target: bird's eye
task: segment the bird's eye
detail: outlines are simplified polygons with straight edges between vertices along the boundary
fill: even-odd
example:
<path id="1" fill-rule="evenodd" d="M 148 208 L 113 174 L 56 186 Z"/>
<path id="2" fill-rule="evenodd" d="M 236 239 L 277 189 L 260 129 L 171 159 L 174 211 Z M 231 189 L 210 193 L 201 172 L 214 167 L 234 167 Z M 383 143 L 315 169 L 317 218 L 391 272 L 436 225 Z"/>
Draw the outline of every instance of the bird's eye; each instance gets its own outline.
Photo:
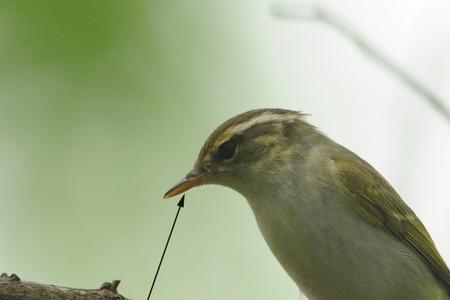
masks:
<path id="1" fill-rule="evenodd" d="M 230 159 L 235 155 L 237 148 L 237 142 L 232 140 L 228 140 L 220 145 L 217 151 L 217 154 L 219 158 L 224 159 Z"/>

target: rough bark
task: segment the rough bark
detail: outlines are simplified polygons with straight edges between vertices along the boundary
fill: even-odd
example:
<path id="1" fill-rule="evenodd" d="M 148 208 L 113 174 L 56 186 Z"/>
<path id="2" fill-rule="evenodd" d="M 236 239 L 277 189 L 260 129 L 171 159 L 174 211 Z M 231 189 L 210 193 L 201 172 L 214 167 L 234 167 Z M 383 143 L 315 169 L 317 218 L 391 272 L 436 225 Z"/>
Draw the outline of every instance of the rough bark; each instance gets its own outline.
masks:
<path id="1" fill-rule="evenodd" d="M 101 300 L 129 300 L 117 292 L 117 288 L 120 282 L 119 280 L 103 283 L 99 289 L 83 289 L 63 287 L 23 281 L 15 274 L 8 275 L 4 273 L 0 275 L 0 300 Z"/>

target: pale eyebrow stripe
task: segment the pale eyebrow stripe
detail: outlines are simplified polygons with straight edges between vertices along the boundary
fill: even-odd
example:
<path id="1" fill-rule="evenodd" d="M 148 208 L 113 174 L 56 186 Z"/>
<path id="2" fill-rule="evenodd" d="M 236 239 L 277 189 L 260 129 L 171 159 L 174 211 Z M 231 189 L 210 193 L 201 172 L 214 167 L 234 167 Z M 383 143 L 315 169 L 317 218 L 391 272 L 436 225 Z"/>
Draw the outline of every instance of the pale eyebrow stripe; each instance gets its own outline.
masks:
<path id="1" fill-rule="evenodd" d="M 265 112 L 241 123 L 239 123 L 228 128 L 214 144 L 214 148 L 216 148 L 235 134 L 239 134 L 243 132 L 253 126 L 257 124 L 267 123 L 275 121 L 283 122 L 287 122 L 297 120 L 301 120 L 302 116 L 298 113 L 292 113 L 282 114 L 270 112 Z"/>
<path id="2" fill-rule="evenodd" d="M 301 118 L 299 114 L 295 113 L 283 114 L 275 114 L 271 112 L 264 112 L 264 113 L 254 117 L 249 120 L 245 122 L 234 125 L 229 128 L 225 131 L 225 136 L 227 133 L 231 133 L 235 134 L 240 133 L 257 124 L 270 122 L 274 121 L 278 121 L 283 122 L 297 120 Z"/>

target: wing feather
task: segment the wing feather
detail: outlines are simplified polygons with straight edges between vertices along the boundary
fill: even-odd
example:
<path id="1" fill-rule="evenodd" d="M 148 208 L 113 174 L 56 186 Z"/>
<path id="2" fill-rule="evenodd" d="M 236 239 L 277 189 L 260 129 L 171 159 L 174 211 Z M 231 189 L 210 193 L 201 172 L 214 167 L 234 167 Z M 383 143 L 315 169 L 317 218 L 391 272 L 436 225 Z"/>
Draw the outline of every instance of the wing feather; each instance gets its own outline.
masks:
<path id="1" fill-rule="evenodd" d="M 366 220 L 375 226 L 381 227 L 395 235 L 399 239 L 418 253 L 438 278 L 443 282 L 445 287 L 450 291 L 450 272 L 448 268 L 423 224 L 410 208 L 405 204 L 401 198 L 388 182 L 373 168 L 363 160 L 353 156 L 346 158 L 333 158 L 336 168 L 337 181 L 347 192 L 350 198 L 354 200 L 351 207 Z"/>

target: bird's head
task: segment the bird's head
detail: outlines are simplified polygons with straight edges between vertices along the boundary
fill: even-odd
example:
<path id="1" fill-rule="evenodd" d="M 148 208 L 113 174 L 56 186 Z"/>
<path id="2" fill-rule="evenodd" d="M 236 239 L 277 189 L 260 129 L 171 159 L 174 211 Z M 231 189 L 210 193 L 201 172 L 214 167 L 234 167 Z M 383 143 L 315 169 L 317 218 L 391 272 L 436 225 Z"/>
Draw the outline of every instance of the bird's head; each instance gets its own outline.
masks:
<path id="1" fill-rule="evenodd" d="M 308 145 L 308 136 L 315 132 L 314 128 L 303 120 L 304 114 L 294 111 L 279 109 L 257 109 L 235 116 L 218 127 L 209 137 L 202 148 L 194 167 L 185 177 L 165 193 L 164 198 L 169 198 L 188 190 L 193 187 L 205 184 L 218 184 L 230 187 L 243 193 L 243 188 L 255 188 L 266 183 L 281 183 L 286 174 L 292 169 L 295 162 L 295 157 L 299 156 Z"/>

